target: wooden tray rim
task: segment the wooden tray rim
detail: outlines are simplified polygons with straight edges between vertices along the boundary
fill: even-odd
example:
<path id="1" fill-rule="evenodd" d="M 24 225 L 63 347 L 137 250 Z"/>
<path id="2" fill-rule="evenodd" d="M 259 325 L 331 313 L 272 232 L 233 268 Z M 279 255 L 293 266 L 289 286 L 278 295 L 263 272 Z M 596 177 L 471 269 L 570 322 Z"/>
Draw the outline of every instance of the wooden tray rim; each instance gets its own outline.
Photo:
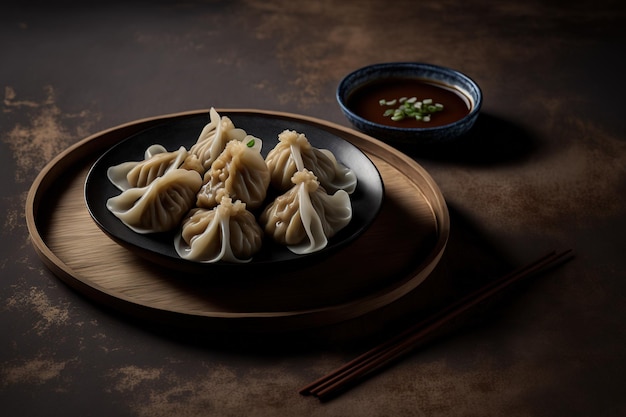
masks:
<path id="1" fill-rule="evenodd" d="M 431 196 L 427 200 L 436 216 L 438 239 L 427 258 L 403 279 L 397 282 L 388 289 L 340 304 L 315 308 L 285 312 L 212 312 L 208 314 L 191 314 L 143 304 L 123 294 L 116 293 L 81 276 L 56 255 L 40 233 L 37 222 L 40 203 L 54 180 L 66 170 L 61 163 L 81 160 L 80 151 L 91 150 L 97 140 L 115 131 L 128 130 L 135 133 L 161 121 L 209 113 L 209 108 L 154 116 L 128 122 L 94 133 L 70 146 L 56 156 L 42 169 L 33 182 L 27 196 L 25 216 L 28 229 L 34 249 L 46 267 L 55 275 L 72 288 L 91 299 L 98 301 L 125 313 L 144 318 L 193 327 L 210 322 L 212 327 L 224 330 L 232 328 L 229 324 L 221 323 L 225 318 L 230 323 L 237 319 L 237 329 L 255 330 L 260 321 L 270 319 L 284 322 L 275 327 L 289 330 L 321 324 L 326 325 L 353 318 L 365 313 L 350 313 L 353 305 L 369 306 L 359 310 L 368 312 L 387 305 L 400 298 L 422 282 L 433 270 L 441 258 L 447 244 L 450 230 L 449 212 L 442 193 L 428 172 L 408 155 L 377 139 L 352 129 L 314 117 L 285 112 L 249 108 L 241 109 L 221 108 L 216 110 L 220 113 L 251 113 L 298 120 L 341 133 L 356 139 L 358 143 L 352 142 L 367 154 L 377 156 L 403 172 L 398 166 L 404 166 L 420 174 L 421 181 L 418 187 Z M 109 148 L 115 141 L 107 146 L 100 143 L 99 147 Z M 420 282 L 412 286 L 414 279 Z"/>

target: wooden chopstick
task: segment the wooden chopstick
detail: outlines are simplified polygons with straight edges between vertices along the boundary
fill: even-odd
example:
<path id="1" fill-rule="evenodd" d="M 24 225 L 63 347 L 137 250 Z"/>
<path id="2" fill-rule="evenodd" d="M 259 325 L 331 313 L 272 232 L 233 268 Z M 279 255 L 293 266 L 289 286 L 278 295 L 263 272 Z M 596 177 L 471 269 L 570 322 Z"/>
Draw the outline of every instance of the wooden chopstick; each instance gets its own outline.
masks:
<path id="1" fill-rule="evenodd" d="M 377 370 L 411 351 L 430 336 L 437 330 L 477 305 L 496 295 L 513 283 L 561 264 L 571 258 L 572 254 L 571 249 L 560 253 L 553 251 L 522 267 L 504 276 L 489 283 L 464 297 L 430 317 L 417 323 L 393 338 L 375 347 L 326 375 L 300 389 L 299 393 L 303 395 L 313 395 L 321 401 L 325 401 L 338 395 L 372 372 Z"/>

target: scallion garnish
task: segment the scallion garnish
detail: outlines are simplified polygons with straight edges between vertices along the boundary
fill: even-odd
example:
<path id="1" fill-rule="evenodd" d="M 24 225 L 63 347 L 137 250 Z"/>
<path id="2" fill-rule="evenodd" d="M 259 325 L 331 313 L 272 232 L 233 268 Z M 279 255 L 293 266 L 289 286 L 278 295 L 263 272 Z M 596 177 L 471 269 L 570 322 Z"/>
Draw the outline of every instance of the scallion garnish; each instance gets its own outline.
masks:
<path id="1" fill-rule="evenodd" d="M 247 147 L 251 148 L 254 147 L 255 143 L 255 141 L 256 140 L 252 139 L 250 140 L 246 143 Z"/>
<path id="2" fill-rule="evenodd" d="M 441 103 L 433 103 L 433 99 L 425 99 L 418 101 L 416 97 L 406 98 L 408 97 L 402 97 L 398 99 L 387 100 L 383 99 L 379 100 L 379 105 L 390 107 L 384 111 L 383 116 L 385 117 L 389 117 L 394 121 L 400 121 L 406 118 L 411 118 L 425 122 L 430 122 L 432 113 L 443 111 L 444 107 Z M 400 103 L 398 107 L 395 107 L 397 103 Z"/>

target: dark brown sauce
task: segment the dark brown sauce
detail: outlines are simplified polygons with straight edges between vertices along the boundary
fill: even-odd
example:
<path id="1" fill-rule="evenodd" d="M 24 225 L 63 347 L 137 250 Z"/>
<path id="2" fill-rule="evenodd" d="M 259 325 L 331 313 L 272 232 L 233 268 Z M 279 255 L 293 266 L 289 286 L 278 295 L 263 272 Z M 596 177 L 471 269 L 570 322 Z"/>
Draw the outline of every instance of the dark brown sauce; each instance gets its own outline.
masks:
<path id="1" fill-rule="evenodd" d="M 374 82 L 357 89 L 348 97 L 347 106 L 355 113 L 365 119 L 375 123 L 402 128 L 419 128 L 440 126 L 449 124 L 464 118 L 470 111 L 470 100 L 459 91 L 450 86 L 429 80 L 406 78 L 395 78 L 387 80 Z M 381 99 L 389 100 L 402 98 L 400 97 L 416 97 L 419 101 L 430 98 L 435 103 L 440 103 L 444 106 L 443 110 L 432 115 L 431 120 L 427 122 L 406 118 L 400 121 L 394 121 L 389 117 L 382 116 L 384 112 L 388 107 L 378 104 Z"/>

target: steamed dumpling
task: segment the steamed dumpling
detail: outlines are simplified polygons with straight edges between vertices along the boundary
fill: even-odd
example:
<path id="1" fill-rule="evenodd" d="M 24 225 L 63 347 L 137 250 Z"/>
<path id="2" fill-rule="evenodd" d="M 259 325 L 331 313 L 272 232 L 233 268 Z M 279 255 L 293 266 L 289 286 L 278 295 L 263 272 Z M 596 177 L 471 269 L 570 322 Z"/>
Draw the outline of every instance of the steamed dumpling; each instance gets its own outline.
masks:
<path id="1" fill-rule="evenodd" d="M 117 196 L 110 198 L 107 202 L 107 208 L 127 226 L 132 230 L 141 234 L 170 231 L 178 227 L 182 219 L 194 205 L 197 192 L 202 185 L 202 178 L 198 172 L 191 170 L 175 169 L 157 178 L 149 185 L 145 187 L 127 189 Z"/>
<path id="2" fill-rule="evenodd" d="M 189 149 L 190 153 L 198 157 L 205 170 L 209 169 L 213 162 L 222 152 L 229 141 L 234 140 L 242 141 L 247 135 L 245 130 L 235 127 L 231 119 L 226 116 L 221 116 L 214 108 L 210 108 L 210 122 L 205 125 L 194 145 Z"/>
<path id="3" fill-rule="evenodd" d="M 352 209 L 349 194 L 343 190 L 336 191 L 333 195 L 329 195 L 320 185 L 313 173 L 305 169 L 294 174 L 292 181 L 295 185 L 265 208 L 260 217 L 260 222 L 265 232 L 277 242 L 286 245 L 293 252 L 297 254 L 305 254 L 315 252 L 324 248 L 327 244 L 328 240 L 349 223 L 352 217 Z"/>
<path id="4" fill-rule="evenodd" d="M 161 145 L 156 144 L 147 148 L 144 154 L 145 156 L 143 161 L 131 161 L 122 163 L 108 168 L 107 173 L 108 178 L 116 187 L 122 191 L 132 188 L 138 188 L 148 186 L 157 178 L 174 169 L 188 169 L 198 171 L 201 175 L 205 172 L 197 157 L 191 154 L 182 146 L 176 151 L 169 152 Z"/>
<path id="5" fill-rule="evenodd" d="M 263 232 L 252 213 L 247 210 L 245 204 L 239 201 L 232 202 L 231 198 L 223 198 L 219 205 L 210 210 L 201 208 L 194 208 L 183 221 L 181 231 L 175 238 L 175 248 L 180 257 L 190 260 L 209 263 L 220 261 L 237 262 L 247 262 L 261 249 L 263 236 Z"/>
<path id="6" fill-rule="evenodd" d="M 262 141 L 252 136 L 247 136 L 244 141 L 230 141 L 220 155 L 213 163 L 211 167 L 204 176 L 204 183 L 197 197 L 197 207 L 211 208 L 217 205 L 224 195 L 234 200 L 239 200 L 246 204 L 250 211 L 260 207 L 265 199 L 270 180 L 269 170 L 260 152 Z"/>
<path id="7" fill-rule="evenodd" d="M 313 147 L 305 135 L 292 130 L 286 130 L 278 135 L 279 142 L 268 154 L 265 160 L 270 171 L 272 186 L 283 192 L 292 186 L 291 179 L 296 172 L 307 169 L 313 172 L 322 186 L 329 192 L 344 190 L 350 194 L 356 189 L 357 180 L 354 172 L 337 161 L 331 151 Z"/>

